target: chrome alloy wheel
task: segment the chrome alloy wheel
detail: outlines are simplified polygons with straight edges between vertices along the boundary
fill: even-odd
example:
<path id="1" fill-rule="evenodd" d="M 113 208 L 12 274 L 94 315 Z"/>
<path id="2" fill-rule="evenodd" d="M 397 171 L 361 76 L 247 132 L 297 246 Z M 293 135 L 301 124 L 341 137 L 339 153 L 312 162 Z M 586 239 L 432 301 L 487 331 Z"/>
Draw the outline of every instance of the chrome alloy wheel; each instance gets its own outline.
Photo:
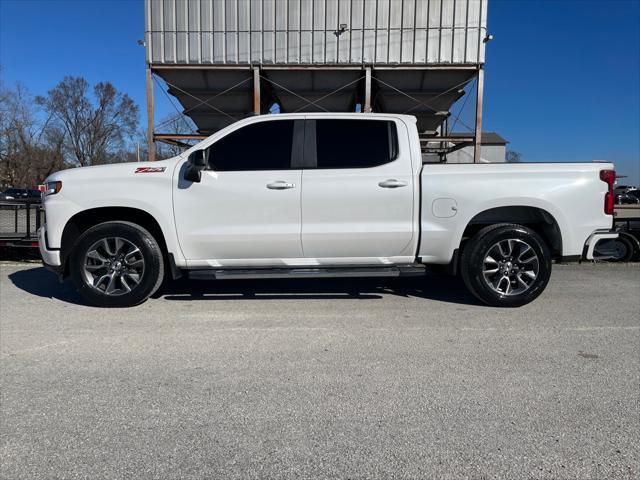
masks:
<path id="1" fill-rule="evenodd" d="M 144 273 L 145 263 L 142 253 L 138 247 L 130 241 L 121 237 L 107 237 L 95 242 L 88 250 L 83 261 L 83 275 L 88 285 L 104 294 L 112 296 L 122 295 L 131 292 L 140 282 Z"/>
<path id="2" fill-rule="evenodd" d="M 488 251 L 484 259 L 483 268 L 483 277 L 489 287 L 501 295 L 512 296 L 521 294 L 529 289 L 538 277 L 539 269 L 539 259 L 534 249 L 525 241 L 518 239 L 505 239 L 494 244 Z"/>

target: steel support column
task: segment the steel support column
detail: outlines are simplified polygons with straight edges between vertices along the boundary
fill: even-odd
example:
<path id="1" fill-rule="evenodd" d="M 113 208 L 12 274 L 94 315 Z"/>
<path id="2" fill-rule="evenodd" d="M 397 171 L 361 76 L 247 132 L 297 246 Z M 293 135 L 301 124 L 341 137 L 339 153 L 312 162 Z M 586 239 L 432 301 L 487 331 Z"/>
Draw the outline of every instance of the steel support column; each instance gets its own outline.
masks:
<path id="1" fill-rule="evenodd" d="M 256 115 L 261 115 L 261 103 L 260 72 L 259 68 L 253 68 L 253 110 Z"/>
<path id="2" fill-rule="evenodd" d="M 479 163 L 481 158 L 482 127 L 483 111 L 483 100 L 484 78 L 484 68 L 480 67 L 478 70 L 478 74 L 476 98 L 476 108 L 475 131 L 474 159 L 474 163 Z"/>
<path id="3" fill-rule="evenodd" d="M 153 73 L 150 66 L 146 70 L 146 83 L 147 105 L 147 130 L 148 152 L 148 161 L 156 161 L 156 149 L 154 141 L 154 109 L 153 86 Z"/>
<path id="4" fill-rule="evenodd" d="M 366 113 L 371 113 L 372 110 L 371 105 L 371 67 L 365 67 L 365 99 L 363 111 Z"/>

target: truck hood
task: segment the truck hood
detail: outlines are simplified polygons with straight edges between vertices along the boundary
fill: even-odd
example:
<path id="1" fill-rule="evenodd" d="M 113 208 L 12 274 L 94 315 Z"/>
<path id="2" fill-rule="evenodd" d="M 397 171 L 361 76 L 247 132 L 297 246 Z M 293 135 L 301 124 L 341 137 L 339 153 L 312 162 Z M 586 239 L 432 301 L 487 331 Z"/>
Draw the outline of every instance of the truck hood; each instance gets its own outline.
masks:
<path id="1" fill-rule="evenodd" d="M 64 189 L 64 182 L 72 182 L 86 180 L 103 182 L 107 180 L 116 181 L 119 179 L 126 180 L 147 175 L 159 176 L 172 175 L 173 167 L 182 157 L 178 156 L 165 160 L 153 162 L 132 162 L 73 168 L 56 172 L 47 177 L 46 182 L 62 181 Z"/>

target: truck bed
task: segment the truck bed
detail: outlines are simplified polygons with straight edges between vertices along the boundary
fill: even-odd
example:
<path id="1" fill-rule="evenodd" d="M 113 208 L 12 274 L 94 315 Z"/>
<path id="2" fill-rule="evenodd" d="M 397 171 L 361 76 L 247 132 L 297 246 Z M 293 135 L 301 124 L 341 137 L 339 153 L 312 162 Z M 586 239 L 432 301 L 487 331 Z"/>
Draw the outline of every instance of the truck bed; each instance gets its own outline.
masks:
<path id="1" fill-rule="evenodd" d="M 604 199 L 608 188 L 606 183 L 600 179 L 600 170 L 613 170 L 613 164 L 597 162 L 579 163 L 461 164 L 423 164 L 421 176 L 422 185 L 421 222 L 422 233 L 419 252 L 421 258 L 438 263 L 448 263 L 453 256 L 456 246 L 460 244 L 465 230 L 470 223 L 485 218 L 490 222 L 491 212 L 499 212 L 499 220 L 511 218 L 504 213 L 518 217 L 529 215 L 541 215 L 544 221 L 557 226 L 562 238 L 560 257 L 573 257 L 582 255 L 585 241 L 595 230 L 612 229 L 613 217 L 604 213 Z"/>

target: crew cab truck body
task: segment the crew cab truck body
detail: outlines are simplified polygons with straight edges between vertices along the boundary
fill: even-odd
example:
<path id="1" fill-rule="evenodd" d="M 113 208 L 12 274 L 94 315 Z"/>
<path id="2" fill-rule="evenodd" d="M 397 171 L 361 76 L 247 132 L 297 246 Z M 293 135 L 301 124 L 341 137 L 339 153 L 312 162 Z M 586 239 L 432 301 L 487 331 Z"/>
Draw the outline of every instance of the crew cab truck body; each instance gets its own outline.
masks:
<path id="1" fill-rule="evenodd" d="M 425 265 L 447 265 L 452 272 L 459 272 L 470 291 L 481 300 L 495 306 L 518 306 L 533 300 L 544 290 L 550 275 L 552 259 L 576 260 L 593 257 L 593 247 L 599 239 L 612 238 L 613 166 L 607 163 L 541 164 L 423 164 L 415 117 L 389 114 L 286 114 L 251 117 L 233 124 L 172 159 L 150 163 L 130 163 L 65 170 L 49 176 L 43 200 L 47 222 L 39 231 L 41 253 L 45 264 L 64 277 L 70 275 L 78 289 L 91 304 L 103 306 L 129 306 L 142 302 L 158 288 L 164 275 L 177 277 L 185 273 L 195 278 L 418 275 L 425 273 Z"/>

